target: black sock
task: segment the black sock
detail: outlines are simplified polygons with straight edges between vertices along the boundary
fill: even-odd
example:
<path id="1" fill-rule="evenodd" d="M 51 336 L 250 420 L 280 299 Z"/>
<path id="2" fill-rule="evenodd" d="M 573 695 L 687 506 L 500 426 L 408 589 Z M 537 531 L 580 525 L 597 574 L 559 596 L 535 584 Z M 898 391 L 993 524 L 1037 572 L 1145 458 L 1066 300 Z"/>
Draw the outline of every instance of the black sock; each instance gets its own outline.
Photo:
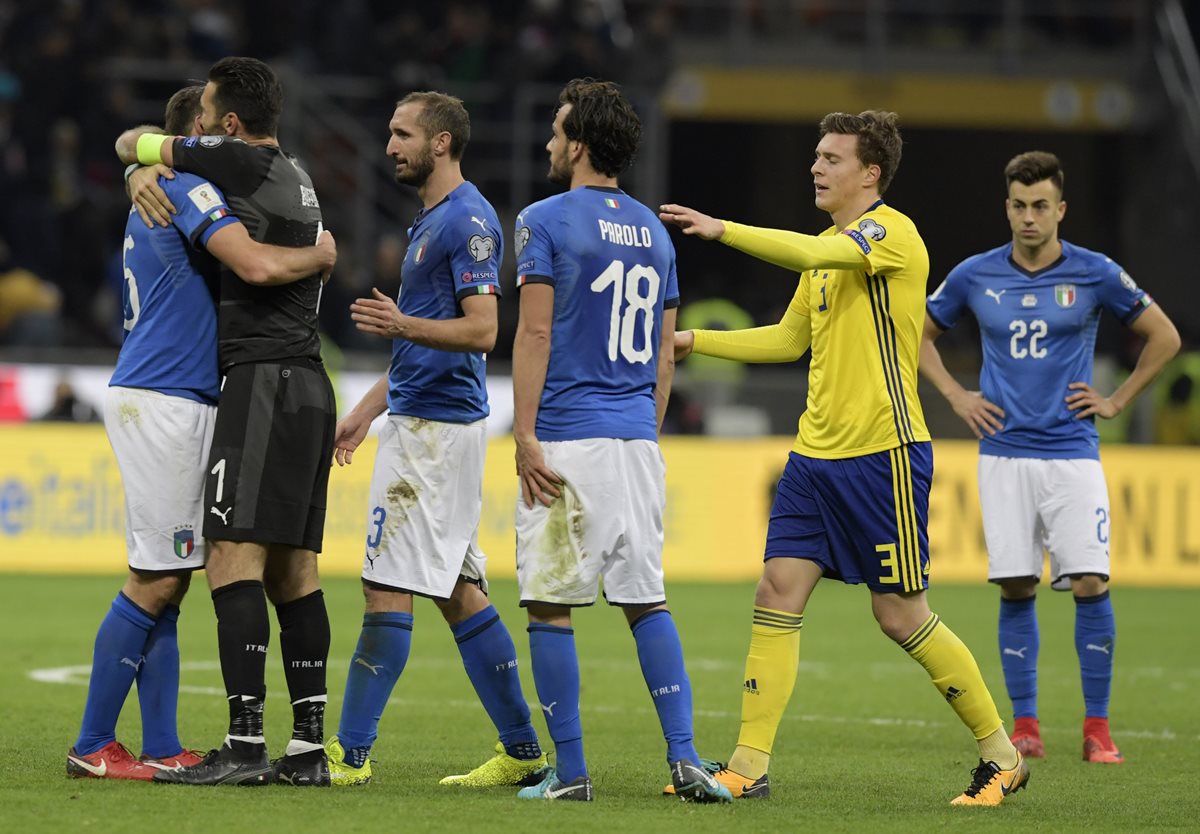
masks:
<path id="1" fill-rule="evenodd" d="M 330 641 L 330 626 L 322 591 L 318 590 L 308 595 L 276 607 L 285 674 L 294 716 L 293 739 L 320 745 L 323 740 L 323 722 L 327 691 L 326 675 Z"/>
<path id="2" fill-rule="evenodd" d="M 269 620 L 263 583 L 247 580 L 235 582 L 211 592 L 218 624 L 218 644 L 222 673 L 229 702 L 230 718 L 229 736 L 244 739 L 260 739 L 263 735 L 263 700 L 265 696 L 265 663 L 269 634 Z M 242 747 L 252 743 L 235 741 L 231 745 L 236 752 L 250 753 Z"/>

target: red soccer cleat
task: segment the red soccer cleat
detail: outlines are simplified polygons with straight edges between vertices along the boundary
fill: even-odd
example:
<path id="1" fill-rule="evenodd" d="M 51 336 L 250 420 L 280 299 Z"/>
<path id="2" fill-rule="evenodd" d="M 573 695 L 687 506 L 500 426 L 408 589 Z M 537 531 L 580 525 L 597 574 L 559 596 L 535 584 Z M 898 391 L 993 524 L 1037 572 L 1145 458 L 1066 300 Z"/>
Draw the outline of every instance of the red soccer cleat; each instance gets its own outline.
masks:
<path id="1" fill-rule="evenodd" d="M 151 757 L 144 754 L 138 760 L 158 770 L 179 770 L 199 764 L 203 759 L 203 755 L 194 750 L 185 749 L 172 756 L 164 757 Z"/>
<path id="2" fill-rule="evenodd" d="M 1085 717 L 1084 728 L 1083 760 L 1088 762 L 1110 764 L 1124 763 L 1124 757 L 1111 739 L 1108 718 L 1092 717 Z"/>
<path id="3" fill-rule="evenodd" d="M 1043 742 L 1040 736 L 1039 720 L 1035 717 L 1016 717 L 1014 721 L 1014 728 L 1010 738 L 1013 744 L 1025 758 L 1044 758 L 1045 754 Z"/>
<path id="4" fill-rule="evenodd" d="M 128 749 L 115 740 L 99 750 L 87 755 L 78 755 L 73 747 L 69 750 L 67 758 L 67 775 L 78 778 L 100 778 L 151 781 L 156 769 L 135 759 Z"/>

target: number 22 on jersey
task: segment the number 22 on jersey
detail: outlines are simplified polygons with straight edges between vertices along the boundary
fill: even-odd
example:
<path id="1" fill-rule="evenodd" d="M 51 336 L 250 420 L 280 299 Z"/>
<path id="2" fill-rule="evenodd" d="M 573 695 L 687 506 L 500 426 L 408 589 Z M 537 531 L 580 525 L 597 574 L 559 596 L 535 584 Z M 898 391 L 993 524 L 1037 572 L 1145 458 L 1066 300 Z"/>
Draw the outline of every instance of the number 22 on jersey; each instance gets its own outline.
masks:
<path id="1" fill-rule="evenodd" d="M 612 287 L 612 300 L 607 348 L 609 360 L 615 362 L 619 355 L 631 364 L 645 364 L 652 358 L 654 350 L 653 336 L 655 307 L 659 294 L 660 276 L 653 266 L 635 265 L 627 269 L 622 261 L 614 260 L 591 282 L 590 289 L 596 293 L 604 293 Z M 635 348 L 635 334 L 639 328 L 638 315 L 641 314 L 642 346 Z"/>

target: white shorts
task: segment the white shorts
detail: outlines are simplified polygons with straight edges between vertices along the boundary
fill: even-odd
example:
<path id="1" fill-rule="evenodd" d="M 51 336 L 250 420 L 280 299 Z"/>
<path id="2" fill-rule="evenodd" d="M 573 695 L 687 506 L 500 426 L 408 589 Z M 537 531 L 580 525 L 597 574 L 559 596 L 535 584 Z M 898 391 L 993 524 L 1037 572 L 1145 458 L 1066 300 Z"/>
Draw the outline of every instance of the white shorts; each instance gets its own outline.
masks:
<path id="1" fill-rule="evenodd" d="M 518 497 L 516 513 L 517 571 L 522 606 L 535 601 L 581 607 L 595 603 L 603 576 L 605 598 L 611 605 L 658 604 L 665 601 L 662 566 L 663 518 L 665 506 L 665 464 L 657 442 L 602 438 L 541 443 L 545 461 L 564 481 L 562 496 L 547 507 L 537 501 L 531 509 Z"/>
<path id="2" fill-rule="evenodd" d="M 486 558 L 476 541 L 482 506 L 482 483 L 487 439 L 484 419 L 470 424 L 445 423 L 406 416 L 389 415 L 380 431 L 370 491 L 370 505 L 362 578 L 393 589 L 441 599 L 449 598 L 460 576 L 478 582 L 486 593 Z"/>
<path id="3" fill-rule="evenodd" d="M 204 506 L 203 495 L 207 461 L 216 415 L 217 407 L 145 389 L 109 387 L 104 402 L 104 424 L 121 473 L 126 503 L 126 533 L 129 567 L 147 571 L 193 570 L 204 567 L 206 554 L 202 534 Z"/>
<path id="4" fill-rule="evenodd" d="M 1071 575 L 1088 574 L 1109 575 L 1109 500 L 1103 468 L 1098 460 L 1014 458 L 980 455 L 978 475 L 985 538 L 989 557 L 989 580 L 1042 576 L 1045 550 L 1049 552 L 1052 586 L 1055 590 L 1069 590 Z"/>

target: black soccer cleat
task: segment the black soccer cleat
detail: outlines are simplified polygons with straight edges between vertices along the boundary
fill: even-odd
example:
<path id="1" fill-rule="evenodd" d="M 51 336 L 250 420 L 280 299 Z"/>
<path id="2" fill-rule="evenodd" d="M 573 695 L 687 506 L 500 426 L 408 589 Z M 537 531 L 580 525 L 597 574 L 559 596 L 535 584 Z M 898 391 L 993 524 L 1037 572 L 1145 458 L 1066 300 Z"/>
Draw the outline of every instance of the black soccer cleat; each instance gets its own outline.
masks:
<path id="1" fill-rule="evenodd" d="M 224 745 L 218 749 L 211 750 L 199 764 L 175 770 L 157 771 L 152 781 L 171 784 L 260 786 L 270 784 L 274 772 L 264 744 L 261 748 L 261 756 L 247 757 L 236 754 L 230 747 Z"/>
<path id="2" fill-rule="evenodd" d="M 330 771 L 326 752 L 322 747 L 317 749 L 298 754 L 286 755 L 272 762 L 273 774 L 272 781 L 276 783 L 307 787 L 331 787 Z"/>

